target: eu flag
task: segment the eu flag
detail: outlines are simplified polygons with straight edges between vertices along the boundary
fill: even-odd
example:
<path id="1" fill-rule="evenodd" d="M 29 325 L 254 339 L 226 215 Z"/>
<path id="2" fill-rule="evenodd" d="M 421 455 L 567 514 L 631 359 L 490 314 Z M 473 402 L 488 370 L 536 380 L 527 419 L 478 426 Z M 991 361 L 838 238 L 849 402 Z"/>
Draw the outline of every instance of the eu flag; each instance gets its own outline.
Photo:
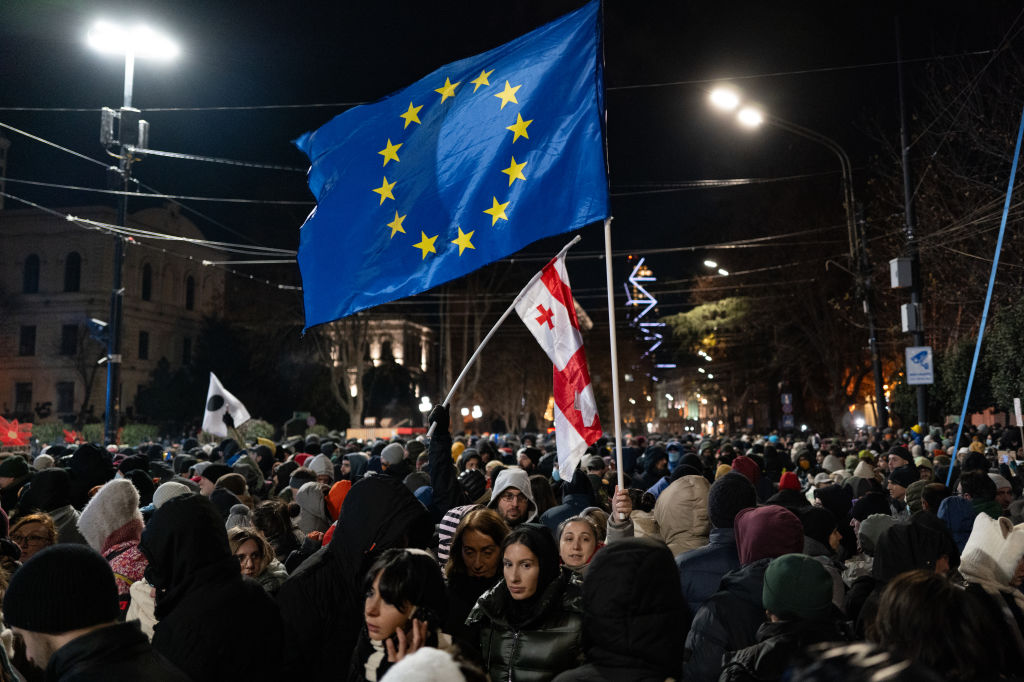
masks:
<path id="1" fill-rule="evenodd" d="M 584 226 L 609 216 L 602 132 L 602 74 L 599 53 L 598 0 L 594 0 L 582 8 L 488 52 L 443 66 L 419 81 L 374 103 L 351 109 L 294 142 L 310 159 L 309 184 L 318 204 L 301 228 L 298 258 L 303 282 L 306 328 L 340 318 L 357 311 L 427 290 L 517 251 L 536 240 Z"/>

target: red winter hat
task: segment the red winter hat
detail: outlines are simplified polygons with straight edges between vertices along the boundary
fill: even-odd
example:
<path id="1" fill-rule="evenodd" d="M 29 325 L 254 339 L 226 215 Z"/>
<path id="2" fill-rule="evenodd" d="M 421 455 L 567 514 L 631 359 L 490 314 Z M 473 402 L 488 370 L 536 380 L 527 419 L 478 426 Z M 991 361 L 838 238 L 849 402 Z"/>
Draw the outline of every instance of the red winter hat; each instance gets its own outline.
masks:
<path id="1" fill-rule="evenodd" d="M 743 455 L 735 457 L 731 465 L 733 471 L 739 472 L 747 478 L 751 483 L 756 484 L 760 476 L 760 470 L 756 462 L 752 459 Z"/>
<path id="2" fill-rule="evenodd" d="M 801 485 L 795 472 L 786 472 L 782 474 L 779 483 L 779 490 L 793 490 L 797 491 L 801 490 Z"/>

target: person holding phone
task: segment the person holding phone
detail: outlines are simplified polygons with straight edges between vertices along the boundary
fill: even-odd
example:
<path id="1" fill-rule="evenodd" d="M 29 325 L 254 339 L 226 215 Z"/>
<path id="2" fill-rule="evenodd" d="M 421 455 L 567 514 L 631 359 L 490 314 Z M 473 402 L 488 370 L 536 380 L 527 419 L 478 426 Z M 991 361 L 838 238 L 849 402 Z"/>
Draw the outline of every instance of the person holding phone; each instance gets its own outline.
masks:
<path id="1" fill-rule="evenodd" d="M 370 568 L 365 577 L 364 626 L 352 655 L 348 681 L 353 682 L 376 682 L 382 678 L 391 665 L 424 646 L 450 651 L 454 648 L 451 637 L 439 629 L 447 610 L 446 590 L 437 561 L 425 551 L 416 549 L 389 549 L 382 554 Z"/>
<path id="2" fill-rule="evenodd" d="M 559 553 L 552 535 L 546 527 L 533 524 L 522 524 L 511 532 L 502 543 L 502 580 L 482 595 L 468 617 L 467 626 L 479 631 L 480 650 L 485 669 L 492 680 L 513 680 L 517 682 L 546 682 L 561 672 L 581 665 L 583 658 L 581 639 L 582 613 L 581 581 L 569 568 L 559 566 Z"/>

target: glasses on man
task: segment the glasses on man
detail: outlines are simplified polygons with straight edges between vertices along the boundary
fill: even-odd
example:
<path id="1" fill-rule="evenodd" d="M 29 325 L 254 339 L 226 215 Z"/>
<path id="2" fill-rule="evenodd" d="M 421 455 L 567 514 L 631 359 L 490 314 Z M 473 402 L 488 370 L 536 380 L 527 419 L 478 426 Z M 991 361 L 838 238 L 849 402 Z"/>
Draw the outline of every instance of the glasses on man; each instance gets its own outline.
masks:
<path id="1" fill-rule="evenodd" d="M 23 535 L 17 534 L 9 536 L 13 542 L 19 545 L 37 545 L 46 542 L 48 538 L 42 535 Z"/>
<path id="2" fill-rule="evenodd" d="M 527 497 L 523 494 L 519 493 L 506 492 L 500 495 L 499 499 L 507 503 L 513 503 L 518 504 L 518 503 L 527 501 Z"/>

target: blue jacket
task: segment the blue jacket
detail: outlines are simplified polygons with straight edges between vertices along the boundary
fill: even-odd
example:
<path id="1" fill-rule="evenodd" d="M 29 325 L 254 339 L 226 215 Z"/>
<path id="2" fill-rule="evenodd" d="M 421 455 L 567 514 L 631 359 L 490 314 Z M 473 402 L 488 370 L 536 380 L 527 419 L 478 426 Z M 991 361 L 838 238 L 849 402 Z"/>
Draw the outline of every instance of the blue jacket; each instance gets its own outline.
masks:
<path id="1" fill-rule="evenodd" d="M 540 517 L 540 521 L 549 528 L 553 535 L 557 533 L 557 529 L 561 522 L 567 519 L 580 514 L 588 507 L 594 506 L 594 500 L 592 495 L 580 494 L 573 493 L 564 495 L 562 504 L 549 509 Z"/>
<path id="2" fill-rule="evenodd" d="M 680 554 L 676 559 L 683 595 L 689 606 L 691 613 L 695 614 L 709 597 L 719 590 L 720 583 L 725 574 L 741 568 L 734 536 L 734 528 L 711 528 L 709 540 L 709 545 Z"/>

